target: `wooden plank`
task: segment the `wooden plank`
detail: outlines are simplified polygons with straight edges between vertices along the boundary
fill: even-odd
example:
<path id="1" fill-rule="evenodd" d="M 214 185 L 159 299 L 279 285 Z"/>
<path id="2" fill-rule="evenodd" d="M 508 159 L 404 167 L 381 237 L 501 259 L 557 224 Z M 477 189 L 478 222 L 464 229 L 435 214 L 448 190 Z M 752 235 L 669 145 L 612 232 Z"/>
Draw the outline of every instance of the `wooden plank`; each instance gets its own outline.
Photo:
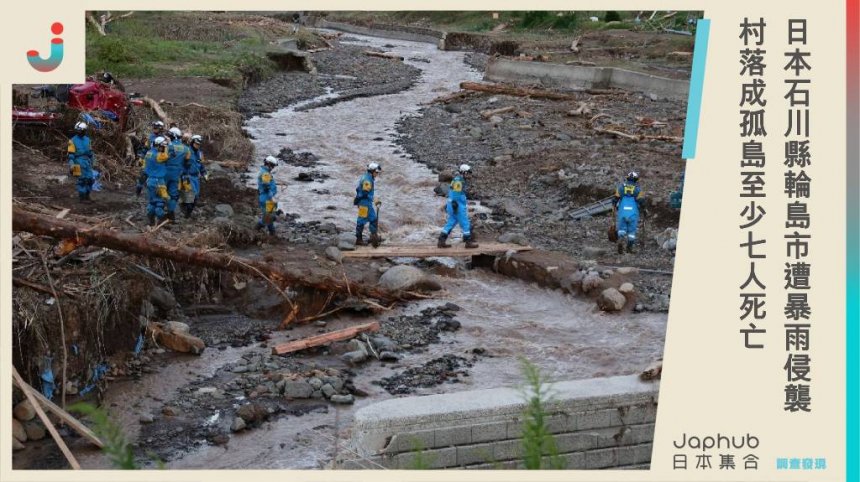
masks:
<path id="1" fill-rule="evenodd" d="M 369 258 L 392 257 L 416 257 L 420 258 L 431 257 L 468 257 L 483 254 L 502 254 L 512 250 L 518 252 L 531 250 L 531 246 L 523 246 L 515 244 L 492 242 L 488 243 L 479 243 L 479 248 L 468 249 L 462 244 L 453 245 L 449 248 L 439 248 L 435 245 L 383 245 L 378 248 L 374 248 L 367 246 L 356 247 L 354 251 L 342 251 L 344 258 Z"/>
<path id="2" fill-rule="evenodd" d="M 103 448 L 104 444 L 90 429 L 67 412 L 42 395 L 41 393 L 19 378 L 14 378 L 14 382 L 24 391 L 30 390 L 34 396 L 45 408 L 53 413 L 80 435 L 98 447 Z"/>
<path id="3" fill-rule="evenodd" d="M 56 429 L 48 418 L 37 400 L 34 396 L 35 390 L 24 382 L 18 373 L 16 368 L 13 366 L 13 378 L 19 385 L 27 398 L 39 417 L 66 458 L 70 465 L 75 470 L 80 470 L 80 465 L 65 443 L 60 436 Z"/>
<path id="4" fill-rule="evenodd" d="M 303 350 L 309 348 L 328 344 L 334 342 L 347 340 L 365 332 L 377 332 L 381 326 L 375 321 L 370 323 L 360 325 L 312 337 L 277 345 L 271 349 L 274 355 L 281 355 Z"/>

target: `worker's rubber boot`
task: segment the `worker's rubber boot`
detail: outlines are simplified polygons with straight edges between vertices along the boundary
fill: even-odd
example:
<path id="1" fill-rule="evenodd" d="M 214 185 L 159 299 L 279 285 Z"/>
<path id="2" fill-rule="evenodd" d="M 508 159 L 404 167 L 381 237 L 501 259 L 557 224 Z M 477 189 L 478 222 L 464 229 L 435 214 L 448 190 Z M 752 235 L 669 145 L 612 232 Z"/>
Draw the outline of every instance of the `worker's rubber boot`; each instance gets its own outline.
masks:
<path id="1" fill-rule="evenodd" d="M 363 238 L 363 237 L 362 233 L 356 233 L 356 237 L 355 246 L 365 246 L 366 244 Z"/>
<path id="2" fill-rule="evenodd" d="M 156 226 L 157 222 L 155 214 L 151 213 L 147 215 L 148 225 L 151 226 Z"/>
<path id="3" fill-rule="evenodd" d="M 258 222 L 255 227 L 255 230 L 258 231 L 262 230 L 264 227 L 263 223 L 259 221 Z"/>
<path id="4" fill-rule="evenodd" d="M 79 192 L 79 202 L 86 202 L 86 194 L 84 193 Z"/>
<path id="5" fill-rule="evenodd" d="M 620 254 L 624 254 L 626 245 L 626 240 L 622 238 L 619 238 L 619 239 L 616 244 L 617 244 L 617 253 Z"/>
<path id="6" fill-rule="evenodd" d="M 635 243 L 634 241 L 628 241 L 627 244 L 627 252 L 633 254 L 636 252 Z"/>
<path id="7" fill-rule="evenodd" d="M 375 248 L 378 248 L 381 243 L 381 239 L 379 235 L 376 233 L 371 233 L 370 237 L 370 241 L 371 245 Z"/>
<path id="8" fill-rule="evenodd" d="M 465 244 L 465 248 L 470 249 L 474 249 L 479 247 L 479 245 L 474 241 L 473 236 L 466 236 L 468 237 L 464 237 Z"/>
<path id="9" fill-rule="evenodd" d="M 167 213 L 166 218 L 172 222 L 174 222 L 175 224 L 176 220 L 175 211 L 171 211 Z"/>
<path id="10" fill-rule="evenodd" d="M 447 245 L 447 241 L 448 235 L 444 234 L 444 233 L 439 236 L 437 244 L 437 248 L 449 248 L 452 246 L 448 244 Z"/>
<path id="11" fill-rule="evenodd" d="M 276 234 L 274 225 L 273 224 L 269 224 L 271 225 L 268 225 L 268 231 L 269 235 L 273 236 Z"/>
<path id="12" fill-rule="evenodd" d="M 87 202 L 92 202 L 91 196 L 91 192 L 89 191 L 87 192 L 86 192 L 84 196 L 84 200 Z"/>

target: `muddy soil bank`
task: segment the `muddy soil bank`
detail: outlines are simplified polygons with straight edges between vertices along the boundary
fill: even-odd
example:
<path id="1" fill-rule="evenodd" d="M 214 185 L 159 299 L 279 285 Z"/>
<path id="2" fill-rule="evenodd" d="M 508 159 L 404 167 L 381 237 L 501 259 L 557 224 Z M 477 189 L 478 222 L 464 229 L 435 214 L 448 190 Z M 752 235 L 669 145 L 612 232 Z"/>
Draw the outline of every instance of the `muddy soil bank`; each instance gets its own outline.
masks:
<path id="1" fill-rule="evenodd" d="M 318 71 L 317 75 L 296 71 L 280 72 L 272 78 L 244 90 L 238 100 L 239 110 L 248 117 L 272 112 L 296 103 L 315 98 L 327 93 L 337 93 L 332 98 L 316 102 L 303 108 L 313 108 L 362 97 L 395 93 L 408 89 L 419 77 L 421 71 L 401 61 L 368 56 L 363 53 L 369 48 L 353 45 L 344 45 L 337 41 L 332 41 L 333 48 L 310 54 Z"/>

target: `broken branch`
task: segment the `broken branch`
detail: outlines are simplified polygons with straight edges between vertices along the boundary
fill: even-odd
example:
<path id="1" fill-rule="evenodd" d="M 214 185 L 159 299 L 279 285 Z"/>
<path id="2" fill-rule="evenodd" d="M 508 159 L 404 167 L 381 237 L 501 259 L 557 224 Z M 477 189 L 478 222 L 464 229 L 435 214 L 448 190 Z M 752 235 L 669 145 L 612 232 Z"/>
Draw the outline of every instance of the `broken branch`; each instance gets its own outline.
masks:
<path id="1" fill-rule="evenodd" d="M 321 335 L 278 345 L 272 348 L 272 355 L 282 355 L 306 349 L 331 343 L 350 339 L 362 333 L 369 332 L 375 332 L 379 330 L 380 326 L 378 322 L 373 322 L 335 331 Z"/>

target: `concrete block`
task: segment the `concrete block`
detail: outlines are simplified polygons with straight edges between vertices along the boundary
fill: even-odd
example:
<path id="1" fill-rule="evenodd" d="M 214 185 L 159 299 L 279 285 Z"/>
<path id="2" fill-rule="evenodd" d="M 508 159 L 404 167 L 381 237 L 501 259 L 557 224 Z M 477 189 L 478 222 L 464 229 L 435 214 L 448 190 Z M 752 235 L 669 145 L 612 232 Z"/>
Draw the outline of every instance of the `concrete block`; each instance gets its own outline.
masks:
<path id="1" fill-rule="evenodd" d="M 611 422 L 613 415 L 617 415 L 617 409 L 607 409 L 597 411 L 578 413 L 575 418 L 576 420 L 575 429 L 576 431 L 593 429 L 598 428 L 612 427 Z"/>
<path id="2" fill-rule="evenodd" d="M 494 443 L 494 450 L 493 454 L 496 461 L 506 461 L 514 459 L 519 459 L 523 456 L 524 452 L 522 441 L 518 439 L 514 440 L 508 440 Z"/>
<path id="3" fill-rule="evenodd" d="M 456 466 L 457 456 L 457 452 L 455 447 L 443 448 L 445 449 L 416 451 L 406 453 L 402 453 L 395 456 L 397 469 L 404 470 L 424 468 L 429 469 L 438 469 Z"/>
<path id="4" fill-rule="evenodd" d="M 522 435 L 522 427 L 523 421 L 516 419 L 507 423 L 507 428 L 506 430 L 507 434 L 506 438 L 511 439 L 520 438 Z"/>
<path id="5" fill-rule="evenodd" d="M 654 437 L 655 425 L 653 422 L 648 424 L 636 425 L 630 427 L 631 429 L 631 434 L 632 443 L 636 444 L 651 443 Z"/>
<path id="6" fill-rule="evenodd" d="M 474 470 L 511 470 L 522 469 L 519 462 L 515 461 L 505 461 L 507 462 L 490 463 L 484 464 L 480 464 L 472 465 L 465 467 L 465 469 Z"/>
<path id="7" fill-rule="evenodd" d="M 643 404 L 635 405 L 623 408 L 621 417 L 624 424 L 629 425 L 648 423 L 656 422 L 657 403 L 649 403 L 647 404 Z"/>
<path id="8" fill-rule="evenodd" d="M 457 451 L 456 462 L 458 466 L 465 466 L 475 464 L 487 464 L 492 463 L 496 460 L 494 457 L 494 444 L 490 443 L 461 446 L 456 447 Z"/>
<path id="9" fill-rule="evenodd" d="M 460 426 L 458 427 L 454 427 L 438 429 L 435 430 L 433 447 L 443 447 L 463 445 L 472 443 L 472 426 Z"/>
<path id="10" fill-rule="evenodd" d="M 415 432 L 399 433 L 393 436 L 390 443 L 386 448 L 384 453 L 389 454 L 393 454 L 433 448 L 435 440 L 435 430 L 424 430 Z"/>
<path id="11" fill-rule="evenodd" d="M 564 465 L 564 470 L 580 470 L 585 468 L 585 454 L 582 452 L 575 453 L 569 453 L 560 455 L 561 458 Z"/>
<path id="12" fill-rule="evenodd" d="M 639 464 L 646 463 L 650 465 L 652 455 L 653 447 L 652 443 L 645 443 L 633 447 L 634 449 L 634 463 Z"/>
<path id="13" fill-rule="evenodd" d="M 493 441 L 504 440 L 507 438 L 507 422 L 503 421 L 477 425 L 473 425 L 471 428 L 471 437 L 472 443 L 476 443 Z"/>
<path id="14" fill-rule="evenodd" d="M 619 447 L 615 448 L 615 462 L 612 466 L 618 466 L 631 465 L 636 463 L 635 454 L 635 446 L 626 446 L 624 447 Z"/>
<path id="15" fill-rule="evenodd" d="M 576 452 L 581 452 L 597 448 L 597 435 L 590 433 L 579 432 L 581 433 L 570 433 L 557 435 L 555 438 L 556 446 L 559 453 Z"/>
<path id="16" fill-rule="evenodd" d="M 549 417 L 545 420 L 545 424 L 550 433 L 554 434 L 561 433 L 568 431 L 569 421 L 570 417 L 566 414 L 561 414 L 555 415 Z"/>
<path id="17" fill-rule="evenodd" d="M 614 448 L 604 448 L 606 449 L 601 449 L 584 452 L 585 461 L 583 469 L 600 469 L 610 467 L 616 465 L 616 454 Z"/>

